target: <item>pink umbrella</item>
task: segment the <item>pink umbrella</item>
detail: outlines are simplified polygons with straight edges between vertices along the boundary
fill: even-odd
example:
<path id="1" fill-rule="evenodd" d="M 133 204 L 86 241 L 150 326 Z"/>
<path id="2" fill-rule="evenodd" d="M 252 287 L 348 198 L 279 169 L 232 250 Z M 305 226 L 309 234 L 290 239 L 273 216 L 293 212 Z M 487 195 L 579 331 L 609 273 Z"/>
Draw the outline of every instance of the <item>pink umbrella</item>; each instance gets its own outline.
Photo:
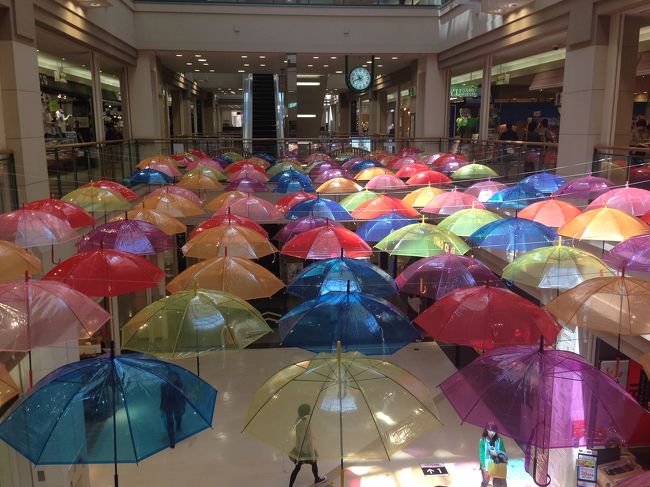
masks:
<path id="1" fill-rule="evenodd" d="M 96 223 L 91 214 L 79 206 L 65 201 L 54 199 L 42 199 L 40 200 L 32 201 L 23 205 L 23 209 L 44 211 L 53 215 L 67 222 L 72 228 L 79 228 L 92 225 Z"/>
<path id="2" fill-rule="evenodd" d="M 279 242 L 286 242 L 290 240 L 295 236 L 311 229 L 328 225 L 333 226 L 343 226 L 342 224 L 333 220 L 326 218 L 308 216 L 295 220 L 291 221 L 285 225 L 283 227 L 273 238 L 275 240 Z"/>
<path id="3" fill-rule="evenodd" d="M 626 479 L 622 482 L 615 485 L 618 487 L 646 487 L 650 486 L 650 470 L 645 472 L 641 473 L 632 476 Z"/>
<path id="4" fill-rule="evenodd" d="M 79 235 L 67 222 L 45 211 L 24 209 L 19 209 L 11 212 L 0 214 L 0 240 L 7 240 L 25 248 L 51 245 L 62 243 L 76 239 Z"/>
<path id="5" fill-rule="evenodd" d="M 203 201 L 198 195 L 191 190 L 180 186 L 172 185 L 165 185 L 167 186 L 162 186 L 156 189 L 150 193 L 150 196 L 154 196 L 163 193 L 169 193 L 178 195 L 183 197 L 193 202 L 198 206 L 202 205 Z"/>
<path id="6" fill-rule="evenodd" d="M 317 166 L 313 168 L 310 172 L 310 176 L 314 176 L 319 175 L 324 172 L 331 169 L 341 169 L 341 167 L 338 163 L 334 162 L 322 162 Z"/>
<path id="7" fill-rule="evenodd" d="M 452 160 L 465 160 L 463 156 L 459 154 L 448 153 L 441 156 L 436 159 L 433 164 L 434 166 L 439 167 L 446 163 L 447 161 Z"/>
<path id="8" fill-rule="evenodd" d="M 398 170 L 405 166 L 416 163 L 415 157 L 411 156 L 404 156 L 397 159 L 392 160 L 385 166 L 391 169 Z"/>
<path id="9" fill-rule="evenodd" d="M 451 179 L 450 179 L 445 175 L 440 172 L 431 170 L 420 172 L 414 175 L 406 181 L 406 184 L 410 186 L 418 185 L 437 184 L 447 184 L 451 183 Z"/>
<path id="10" fill-rule="evenodd" d="M 343 169 L 333 168 L 334 169 L 329 169 L 318 174 L 318 175 L 314 181 L 316 183 L 324 183 L 332 179 L 341 178 L 350 178 L 348 172 Z"/>
<path id="11" fill-rule="evenodd" d="M 350 169 L 351 166 L 358 162 L 362 161 L 363 159 L 358 157 L 354 157 L 347 160 L 342 164 L 342 168 L 346 170 Z"/>
<path id="12" fill-rule="evenodd" d="M 237 191 L 249 193 L 264 192 L 269 191 L 267 187 L 262 183 L 248 178 L 244 178 L 230 182 L 225 189 L 225 191 Z"/>
<path id="13" fill-rule="evenodd" d="M 472 195 L 454 190 L 437 195 L 422 209 L 422 212 L 443 215 L 450 215 L 460 210 L 470 208 L 485 209 L 485 206 L 477 198 Z"/>
<path id="14" fill-rule="evenodd" d="M 404 189 L 408 186 L 400 179 L 394 175 L 386 174 L 373 177 L 366 185 L 366 189 L 373 190 L 381 190 Z"/>
<path id="15" fill-rule="evenodd" d="M 411 156 L 416 155 L 422 152 L 423 152 L 423 150 L 419 148 L 411 146 L 402 149 L 398 154 L 400 157 Z"/>
<path id="16" fill-rule="evenodd" d="M 506 188 L 506 185 L 498 182 L 493 181 L 488 179 L 488 180 L 478 182 L 468 187 L 465 191 L 466 194 L 469 194 L 477 198 L 480 202 L 484 203 L 488 200 L 495 194 Z"/>
<path id="17" fill-rule="evenodd" d="M 261 172 L 256 170 L 251 170 L 243 169 L 232 173 L 228 177 L 228 181 L 231 182 L 242 180 L 249 180 L 261 183 L 266 183 L 269 179 L 267 175 Z"/>
<path id="18" fill-rule="evenodd" d="M 215 169 L 216 171 L 223 172 L 223 167 L 218 162 L 211 159 L 198 159 L 200 160 L 193 161 L 188 163 L 186 168 L 188 172 L 189 171 L 201 166 L 205 167 L 209 167 Z"/>
<path id="19" fill-rule="evenodd" d="M 248 218 L 256 222 L 263 221 L 274 221 L 283 219 L 283 216 L 273 204 L 263 199 L 249 195 L 249 196 L 232 200 L 217 210 L 214 215 L 224 215 L 230 213 Z"/>
<path id="20" fill-rule="evenodd" d="M 624 188 L 611 189 L 598 197 L 587 206 L 586 210 L 590 210 L 605 207 L 617 209 L 634 216 L 641 216 L 650 211 L 650 191 L 638 188 L 631 188 L 626 185 Z"/>
<path id="21" fill-rule="evenodd" d="M 176 177 L 180 177 L 182 175 L 180 171 L 173 164 L 162 162 L 151 162 L 146 166 L 147 168 L 161 172 L 172 178 Z"/>
<path id="22" fill-rule="evenodd" d="M 436 160 L 446 154 L 446 153 L 441 152 L 437 152 L 437 153 L 425 155 L 422 155 L 418 158 L 424 163 L 430 165 L 434 164 Z"/>
<path id="23" fill-rule="evenodd" d="M 615 183 L 607 179 L 601 177 L 597 177 L 589 175 L 568 181 L 561 186 L 558 190 L 553 193 L 554 196 L 561 196 L 578 199 L 594 199 L 606 192 L 615 186 Z"/>

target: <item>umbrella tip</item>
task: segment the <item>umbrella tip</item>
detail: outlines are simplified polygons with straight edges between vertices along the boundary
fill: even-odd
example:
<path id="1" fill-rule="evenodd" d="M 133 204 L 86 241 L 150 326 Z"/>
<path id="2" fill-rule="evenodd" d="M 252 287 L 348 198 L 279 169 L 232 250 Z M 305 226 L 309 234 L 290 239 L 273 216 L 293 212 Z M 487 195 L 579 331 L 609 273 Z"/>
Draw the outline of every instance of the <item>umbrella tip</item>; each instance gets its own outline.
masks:
<path id="1" fill-rule="evenodd" d="M 540 341 L 539 348 L 539 352 L 542 353 L 544 352 L 544 336 L 542 335 L 540 335 Z"/>
<path id="2" fill-rule="evenodd" d="M 339 360 L 340 362 L 341 356 L 341 341 L 339 340 L 337 340 L 337 346 L 336 344 L 337 350 L 337 360 Z"/>
<path id="3" fill-rule="evenodd" d="M 111 359 L 115 358 L 115 343 L 112 339 L 110 342 L 110 355 Z"/>

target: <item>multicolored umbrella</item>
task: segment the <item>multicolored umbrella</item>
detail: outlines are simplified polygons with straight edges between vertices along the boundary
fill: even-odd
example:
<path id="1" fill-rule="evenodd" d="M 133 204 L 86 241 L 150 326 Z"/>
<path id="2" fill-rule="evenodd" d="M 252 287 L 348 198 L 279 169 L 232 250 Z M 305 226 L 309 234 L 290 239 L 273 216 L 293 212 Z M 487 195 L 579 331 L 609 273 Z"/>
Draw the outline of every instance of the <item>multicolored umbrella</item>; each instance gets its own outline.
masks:
<path id="1" fill-rule="evenodd" d="M 162 186 L 149 193 L 150 196 L 155 196 L 159 194 L 166 193 L 170 193 L 178 195 L 183 197 L 191 201 L 198 206 L 200 206 L 203 204 L 203 200 L 195 193 L 191 190 L 180 186 L 172 185 L 168 185 L 166 186 Z"/>
<path id="2" fill-rule="evenodd" d="M 458 170 L 451 174 L 451 179 L 457 181 L 461 180 L 484 179 L 494 177 L 498 177 L 498 174 L 491 168 L 482 164 L 472 163 L 459 168 Z M 441 158 L 436 162 L 440 162 L 443 158 Z"/>
<path id="3" fill-rule="evenodd" d="M 353 193 L 361 191 L 364 188 L 352 180 L 345 178 L 339 177 L 325 182 L 319 186 L 315 191 L 319 193 L 330 194 L 342 194 Z"/>
<path id="4" fill-rule="evenodd" d="M 67 222 L 73 228 L 80 228 L 93 225 L 96 223 L 91 214 L 79 206 L 65 201 L 53 199 L 41 199 L 24 204 L 21 209 L 30 210 L 37 210 L 49 213 Z"/>
<path id="5" fill-rule="evenodd" d="M 386 174 L 384 175 L 376 176 L 366 183 L 366 188 L 372 190 L 385 191 L 399 189 L 403 189 L 407 188 L 406 184 L 402 180 L 395 176 Z"/>
<path id="6" fill-rule="evenodd" d="M 602 258 L 604 262 L 612 268 L 621 271 L 644 272 L 650 272 L 650 235 L 639 235 L 628 239 L 618 244 L 604 254 Z"/>
<path id="7" fill-rule="evenodd" d="M 30 251 L 8 241 L 0 240 L 0 267 L 2 270 L 2 274 L 0 274 L 0 282 L 7 282 L 24 278 L 25 274 L 29 276 L 42 273 L 42 264 L 40 259 Z"/>
<path id="8" fill-rule="evenodd" d="M 498 209 L 512 209 L 519 210 L 537 202 L 542 201 L 546 198 L 543 193 L 536 190 L 531 186 L 521 183 L 506 188 L 496 193 L 485 202 L 487 206 Z"/>
<path id="9" fill-rule="evenodd" d="M 79 188 L 68 193 L 61 198 L 62 200 L 79 206 L 91 213 L 100 212 L 124 211 L 130 209 L 130 203 L 119 194 L 110 190 L 94 187 L 87 187 L 83 188 Z"/>
<path id="10" fill-rule="evenodd" d="M 601 209 L 590 210 L 580 214 L 562 226 L 558 230 L 558 234 L 572 239 L 581 240 L 612 241 L 620 242 L 634 236 L 648 234 L 650 233 L 650 226 L 639 219 L 624 212 L 611 208 L 599 208 Z"/>
<path id="11" fill-rule="evenodd" d="M 132 186 L 140 184 L 153 185 L 163 185 L 172 183 L 173 178 L 163 172 L 149 168 L 145 168 L 143 169 L 139 169 L 134 172 L 124 180 L 126 185 Z"/>
<path id="12" fill-rule="evenodd" d="M 299 192 L 291 193 L 279 199 L 275 204 L 276 207 L 281 214 L 284 214 L 291 208 L 295 205 L 303 201 L 317 198 L 317 195 L 313 193 L 309 193 L 302 191 Z"/>
<path id="13" fill-rule="evenodd" d="M 175 218 L 183 218 L 205 214 L 203 210 L 191 201 L 179 195 L 171 193 L 160 193 L 155 195 L 146 197 L 144 200 L 133 208 L 151 209 Z"/>
<path id="14" fill-rule="evenodd" d="M 184 255 L 201 259 L 207 259 L 215 257 L 228 255 L 250 259 L 257 259 L 274 253 L 278 251 L 268 240 L 255 231 L 238 225 L 222 225 L 204 231 L 188 241 L 181 249 Z"/>
<path id="15" fill-rule="evenodd" d="M 426 186 L 415 190 L 409 193 L 403 197 L 402 201 L 407 204 L 415 208 L 423 208 L 427 204 L 436 196 L 443 193 L 445 191 L 440 188 L 430 186 Z"/>
<path id="16" fill-rule="evenodd" d="M 470 194 L 476 197 L 480 202 L 484 203 L 490 199 L 493 195 L 499 192 L 507 187 L 505 184 L 490 180 L 480 181 L 471 185 L 466 190 L 465 188 L 465 193 Z"/>
<path id="17" fill-rule="evenodd" d="M 637 216 L 641 216 L 650 211 L 650 191 L 643 189 L 626 186 L 622 188 L 611 189 L 605 193 L 599 196 L 587 206 L 586 210 L 590 210 L 604 207 L 611 208 L 623 211 L 631 215 Z"/>
<path id="18" fill-rule="evenodd" d="M 311 229 L 328 225 L 342 227 L 342 224 L 328 218 L 314 217 L 309 216 L 290 221 L 285 225 L 282 228 L 272 239 L 281 242 L 285 242 L 297 235 Z"/>
<path id="19" fill-rule="evenodd" d="M 384 215 L 392 214 L 396 214 L 408 217 L 416 217 L 420 215 L 418 211 L 408 205 L 398 198 L 390 196 L 384 194 L 368 200 L 362 203 L 352 211 L 352 217 L 358 220 L 371 220 Z"/>
<path id="20" fill-rule="evenodd" d="M 439 223 L 438 227 L 452 232 L 456 235 L 463 237 L 468 237 L 481 228 L 489 223 L 502 219 L 500 215 L 484 209 L 473 207 L 460 210 L 448 216 Z"/>
<path id="21" fill-rule="evenodd" d="M 25 248 L 45 246 L 67 242 L 78 238 L 79 234 L 65 221 L 47 212 L 38 210 L 19 209 L 11 212 L 0 214 L 0 239 L 8 241 Z"/>
<path id="22" fill-rule="evenodd" d="M 263 199 L 248 194 L 246 197 L 232 199 L 215 211 L 215 215 L 223 215 L 232 214 L 248 218 L 257 222 L 275 221 L 283 219 L 283 217 L 273 204 Z"/>
<path id="23" fill-rule="evenodd" d="M 610 189 L 615 187 L 615 183 L 605 178 L 592 176 L 590 175 L 571 180 L 562 185 L 559 189 L 552 194 L 555 196 L 560 196 L 577 199 L 586 199 L 591 200 L 596 198 Z"/>
<path id="24" fill-rule="evenodd" d="M 551 194 L 557 191 L 560 187 L 566 183 L 566 181 L 563 177 L 543 171 L 527 176 L 520 181 L 521 184 L 526 184 L 531 186 L 536 190 L 544 194 Z"/>
<path id="25" fill-rule="evenodd" d="M 350 213 L 335 201 L 318 197 L 318 198 L 302 202 L 295 205 L 286 213 L 286 219 L 293 220 L 309 216 L 326 218 L 337 221 L 342 220 L 351 220 L 353 219 Z M 358 193 L 363 195 L 363 192 Z"/>
<path id="26" fill-rule="evenodd" d="M 211 211 L 215 211 L 219 210 L 222 206 L 226 206 L 230 202 L 236 199 L 246 197 L 250 194 L 245 192 L 239 191 L 228 191 L 220 194 L 205 204 L 204 209 Z"/>
<path id="27" fill-rule="evenodd" d="M 116 182 L 108 180 L 99 180 L 97 181 L 92 181 L 81 186 L 82 187 L 95 187 L 109 190 L 115 193 L 117 193 L 125 199 L 130 202 L 137 200 L 140 196 L 125 186 Z"/>
<path id="28" fill-rule="evenodd" d="M 379 193 L 374 192 L 364 189 L 364 190 L 348 195 L 340 201 L 341 208 L 342 207 L 349 212 L 353 211 L 357 207 L 364 202 L 375 197 L 379 196 Z"/>
<path id="29" fill-rule="evenodd" d="M 96 228 L 84 236 L 77 244 L 78 251 L 83 252 L 105 248 L 112 249 L 139 255 L 152 255 L 176 248 L 176 242 L 155 225 L 146 221 L 125 219 L 107 223 Z"/>
<path id="30" fill-rule="evenodd" d="M 517 215 L 518 217 L 538 222 L 549 227 L 556 228 L 560 227 L 580 214 L 581 210 L 570 203 L 550 197 L 551 199 L 540 201 L 532 204 L 519 211 Z"/>
<path id="31" fill-rule="evenodd" d="M 409 218 L 396 212 L 391 212 L 364 222 L 359 228 L 356 233 L 364 240 L 367 242 L 378 242 L 384 239 L 394 231 L 408 225 L 418 223 L 415 219 Z"/>
<path id="32" fill-rule="evenodd" d="M 469 248 L 464 241 L 452 233 L 427 223 L 418 223 L 405 226 L 395 231 L 374 246 L 376 248 L 392 255 L 400 255 L 418 257 L 428 257 L 444 253 L 452 253 L 462 255 L 469 251 Z"/>
<path id="33" fill-rule="evenodd" d="M 422 213 L 429 213 L 439 215 L 451 215 L 461 210 L 470 209 L 485 209 L 485 206 L 481 203 L 473 196 L 466 193 L 460 192 L 454 190 L 452 191 L 442 193 L 436 196 L 425 205 L 422 209 Z"/>
<path id="34" fill-rule="evenodd" d="M 229 213 L 221 215 L 214 215 L 197 226 L 190 232 L 189 237 L 192 238 L 209 229 L 217 227 L 221 225 L 226 225 L 233 224 L 249 228 L 257 232 L 265 238 L 268 238 L 268 232 L 261 226 L 252 219 Z"/>
<path id="35" fill-rule="evenodd" d="M 342 255 L 354 258 L 362 258 L 372 256 L 372 249 L 358 236 L 353 232 L 342 227 L 332 225 L 328 222 L 325 226 L 313 228 L 295 236 L 285 243 L 281 251 L 281 254 L 295 257 L 303 259 L 318 260 L 334 258 Z"/>
<path id="36" fill-rule="evenodd" d="M 419 172 L 418 173 L 409 178 L 406 182 L 407 186 L 425 185 L 434 184 L 438 185 L 447 184 L 451 183 L 451 180 L 447 176 L 440 172 L 431 170 Z"/>
<path id="37" fill-rule="evenodd" d="M 557 237 L 555 230 L 539 223 L 524 219 L 518 218 L 506 218 L 486 224 L 466 239 L 468 242 L 478 247 L 485 248 L 503 250 L 510 252 L 525 252 L 540 247 L 551 246 Z"/>
<path id="38" fill-rule="evenodd" d="M 137 208 L 123 214 L 117 216 L 110 220 L 111 222 L 123 220 L 136 220 L 148 222 L 154 225 L 168 235 L 182 234 L 186 232 L 186 226 L 181 222 L 175 218 L 151 209 Z"/>

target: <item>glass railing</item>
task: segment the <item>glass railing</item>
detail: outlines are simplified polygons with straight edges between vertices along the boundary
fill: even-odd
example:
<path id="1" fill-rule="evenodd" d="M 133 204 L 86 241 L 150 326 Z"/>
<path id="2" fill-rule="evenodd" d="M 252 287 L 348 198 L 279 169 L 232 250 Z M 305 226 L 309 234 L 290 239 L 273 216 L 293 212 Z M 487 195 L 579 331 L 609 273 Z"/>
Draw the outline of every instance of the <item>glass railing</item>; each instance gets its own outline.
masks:
<path id="1" fill-rule="evenodd" d="M 269 5 L 292 6 L 342 6 L 365 7 L 417 7 L 440 8 L 452 0 L 134 0 L 138 3 L 164 3 L 187 4 L 216 4 Z"/>
<path id="2" fill-rule="evenodd" d="M 16 174 L 13 156 L 12 152 L 6 152 L 0 151 L 0 212 L 6 212 L 11 211 L 17 208 L 19 203 L 18 195 Z"/>
<path id="3" fill-rule="evenodd" d="M 646 189 L 650 189 L 650 148 L 642 147 L 618 146 L 609 146 L 597 145 L 594 149 L 593 165 L 592 170 L 594 174 L 598 174 L 611 180 L 618 184 L 624 184 L 627 182 Z"/>

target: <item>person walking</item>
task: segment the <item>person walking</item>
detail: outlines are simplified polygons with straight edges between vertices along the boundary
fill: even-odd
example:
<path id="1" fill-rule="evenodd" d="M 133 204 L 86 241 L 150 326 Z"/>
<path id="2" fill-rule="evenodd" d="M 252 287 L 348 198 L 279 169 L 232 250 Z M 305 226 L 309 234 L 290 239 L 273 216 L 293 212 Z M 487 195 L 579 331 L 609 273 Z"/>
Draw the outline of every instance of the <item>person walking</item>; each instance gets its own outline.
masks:
<path id="1" fill-rule="evenodd" d="M 185 411 L 185 401 L 182 394 L 183 390 L 183 385 L 180 375 L 175 371 L 171 371 L 167 381 L 163 381 L 160 387 L 160 410 L 162 411 L 170 446 L 170 448 L 175 448 L 176 440 L 176 436 L 181 430 L 182 422 L 182 418 Z"/>
<path id="2" fill-rule="evenodd" d="M 301 404 L 298 408 L 298 420 L 295 426 L 296 441 L 295 446 L 289 455 L 291 460 L 295 463 L 295 467 L 291 474 L 290 479 L 289 487 L 293 487 L 298 474 L 303 464 L 310 464 L 315 484 L 321 484 L 327 481 L 326 476 L 319 476 L 317 462 L 317 452 L 313 445 L 310 426 L 311 418 L 311 407 L 307 404 Z"/>
<path id="3" fill-rule="evenodd" d="M 502 438 L 498 434 L 495 422 L 490 422 L 486 426 L 479 442 L 479 450 L 480 468 L 482 476 L 481 487 L 487 487 L 491 478 L 493 487 L 507 487 L 506 474 L 507 476 L 507 463 L 508 459 Z"/>

